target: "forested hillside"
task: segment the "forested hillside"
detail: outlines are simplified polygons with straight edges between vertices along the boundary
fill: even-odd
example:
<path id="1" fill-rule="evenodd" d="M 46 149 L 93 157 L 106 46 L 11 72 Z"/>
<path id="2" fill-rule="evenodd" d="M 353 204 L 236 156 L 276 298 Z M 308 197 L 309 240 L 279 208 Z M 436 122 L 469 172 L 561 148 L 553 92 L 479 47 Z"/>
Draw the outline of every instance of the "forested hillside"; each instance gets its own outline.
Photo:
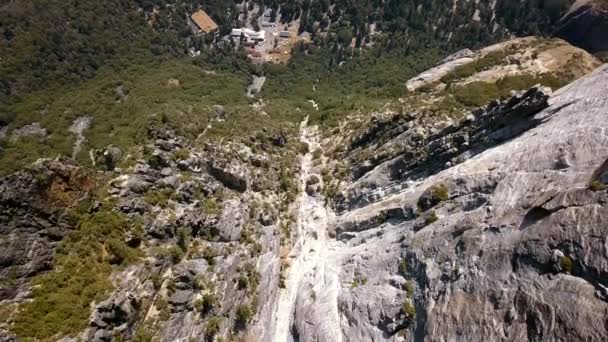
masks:
<path id="1" fill-rule="evenodd" d="M 183 70 L 196 69 L 198 73 L 219 72 L 225 77 L 242 79 L 243 84 L 250 75 L 266 73 L 270 76 L 262 95 L 270 100 L 265 109 L 273 118 L 309 105 L 314 87 L 321 89 L 314 95 L 320 110 L 314 117 L 327 121 L 346 112 L 365 111 L 402 95 L 404 82 L 455 50 L 483 46 L 512 34 L 524 35 L 550 33 L 553 24 L 571 1 L 563 0 L 490 1 L 384 0 L 271 0 L 241 2 L 213 0 L 195 1 L 173 0 L 132 0 L 90 1 L 27 0 L 0 2 L 0 121 L 4 134 L 34 122 L 47 123 L 45 128 L 49 136 L 41 140 L 29 138 L 2 140 L 1 166 L 15 169 L 49 153 L 64 153 L 70 149 L 72 134 L 67 131 L 72 120 L 83 113 L 104 121 L 93 120 L 91 134 L 100 138 L 89 139 L 87 147 L 100 148 L 104 146 L 95 144 L 114 140 L 124 147 L 133 143 L 137 126 L 126 122 L 144 122 L 146 117 L 167 107 L 165 100 L 131 93 L 125 100 L 113 90 L 145 86 L 135 81 L 167 75 L 177 78 Z M 186 19 L 197 8 L 204 8 L 218 24 L 223 34 L 268 10 L 286 24 L 300 24 L 300 31 L 311 33 L 311 43 L 297 46 L 288 65 L 258 67 L 250 64 L 244 54 L 233 50 L 230 44 L 211 45 L 211 39 L 193 36 Z M 248 105 L 235 88 L 209 87 L 207 91 L 234 100 L 229 104 Z M 158 82 L 145 84 L 148 94 L 165 94 L 166 83 Z M 200 96 L 196 101 L 207 113 L 213 103 Z M 187 53 L 191 46 L 201 50 L 201 56 L 191 59 Z M 179 96 L 172 100 L 186 106 L 194 103 Z M 89 94 L 74 102 L 74 93 Z M 180 67 L 163 70 L 167 65 Z M 180 70 L 173 75 L 167 70 Z"/>
<path id="2" fill-rule="evenodd" d="M 238 21 L 238 14 L 245 8 L 270 8 L 286 23 L 301 19 L 301 31 L 312 32 L 316 43 L 322 44 L 321 38 L 348 46 L 354 36 L 356 46 L 375 40 L 383 47 L 413 49 L 442 46 L 452 50 L 464 47 L 478 47 L 503 38 L 512 33 L 519 35 L 541 34 L 551 32 L 552 26 L 572 1 L 568 0 L 484 1 L 392 0 L 264 0 L 241 3 L 233 1 L 136 0 L 86 1 L 27 0 L 23 1 L 4 1 L 0 8 L 0 53 L 3 57 L 0 67 L 0 92 L 3 96 L 0 100 L 6 102 L 8 96 L 47 87 L 52 84 L 72 82 L 91 78 L 102 66 L 120 67 L 149 54 L 161 56 L 186 54 L 188 45 L 194 43 L 186 19 L 194 9 L 202 7 L 216 20 L 224 34 Z"/>

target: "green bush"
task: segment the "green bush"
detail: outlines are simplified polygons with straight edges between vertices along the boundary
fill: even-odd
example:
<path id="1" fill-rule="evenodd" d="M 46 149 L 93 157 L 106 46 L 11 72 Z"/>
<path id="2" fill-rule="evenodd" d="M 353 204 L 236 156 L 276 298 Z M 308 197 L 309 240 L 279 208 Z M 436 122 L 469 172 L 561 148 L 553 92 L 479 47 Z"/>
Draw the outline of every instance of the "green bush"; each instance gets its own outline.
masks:
<path id="1" fill-rule="evenodd" d="M 248 286 L 248 280 L 246 276 L 242 275 L 238 278 L 237 282 L 237 286 L 239 290 L 242 290 L 247 288 Z"/>
<path id="2" fill-rule="evenodd" d="M 314 150 L 312 154 L 313 159 L 319 159 L 322 155 L 322 153 L 321 149 L 318 148 Z"/>
<path id="3" fill-rule="evenodd" d="M 428 225 L 429 225 L 435 222 L 439 219 L 435 211 L 430 211 L 427 215 L 425 219 L 425 224 Z"/>
<path id="4" fill-rule="evenodd" d="M 205 326 L 205 334 L 207 341 L 213 341 L 214 337 L 219 333 L 221 321 L 218 317 L 211 317 Z"/>
<path id="5" fill-rule="evenodd" d="M 411 281 L 406 281 L 405 286 L 405 288 L 408 298 L 412 298 L 412 297 L 414 293 L 414 286 L 413 286 Z"/>
<path id="6" fill-rule="evenodd" d="M 448 84 L 460 80 L 467 78 L 475 74 L 492 68 L 493 67 L 505 64 L 505 58 L 509 55 L 509 51 L 500 50 L 488 53 L 487 55 L 477 60 L 467 64 L 465 64 L 457 68 L 446 76 L 442 77 L 441 82 Z"/>
<path id="7" fill-rule="evenodd" d="M 204 210 L 207 215 L 217 215 L 221 213 L 221 208 L 220 206 L 214 198 L 210 197 L 211 198 L 206 198 L 203 202 L 203 206 Z"/>
<path id="8" fill-rule="evenodd" d="M 153 333 L 151 328 L 145 325 L 140 325 L 137 329 L 133 338 L 133 342 L 151 342 L 153 339 L 154 334 Z"/>
<path id="9" fill-rule="evenodd" d="M 239 326 L 244 327 L 246 326 L 251 319 L 253 315 L 253 313 L 249 305 L 246 305 L 242 304 L 237 307 L 236 312 L 236 321 Z"/>
<path id="10" fill-rule="evenodd" d="M 449 190 L 446 184 L 440 183 L 427 188 L 424 192 L 420 197 L 417 204 L 420 211 L 425 211 L 449 199 Z"/>
<path id="11" fill-rule="evenodd" d="M 449 190 L 446 184 L 445 183 L 441 183 L 432 187 L 432 191 L 431 195 L 433 200 L 439 203 L 448 200 L 449 196 Z"/>
<path id="12" fill-rule="evenodd" d="M 147 203 L 153 206 L 158 206 L 162 208 L 166 208 L 168 205 L 170 197 L 171 192 L 167 190 L 152 190 L 154 191 L 149 191 L 145 194 L 144 199 Z"/>
<path id="13" fill-rule="evenodd" d="M 449 87 L 448 92 L 453 94 L 454 98 L 463 105 L 470 107 L 479 107 L 487 105 L 490 101 L 507 97 L 509 96 L 511 91 L 521 91 L 526 90 L 538 84 L 549 87 L 553 89 L 559 89 L 573 80 L 573 76 L 562 73 L 547 73 L 539 75 L 518 75 L 506 76 L 493 83 L 480 81 Z"/>
<path id="14" fill-rule="evenodd" d="M 33 278 L 32 301 L 24 303 L 16 315 L 11 330 L 19 336 L 28 339 L 48 339 L 57 335 L 72 335 L 83 330 L 87 325 L 92 303 L 102 301 L 112 288 L 109 278 L 112 271 L 111 262 L 127 263 L 137 261 L 138 251 L 129 247 L 122 242 L 130 224 L 126 218 L 114 212 L 103 210 L 92 214 L 74 214 L 74 218 L 77 223 L 77 228 L 63 239 L 56 251 L 55 270 Z M 103 258 L 105 248 L 110 249 L 113 258 Z"/>
<path id="15" fill-rule="evenodd" d="M 212 266 L 215 265 L 215 257 L 219 256 L 218 255 L 218 252 L 212 247 L 211 246 L 207 246 L 203 251 L 203 257 L 207 262 L 208 264 Z"/>
<path id="16" fill-rule="evenodd" d="M 407 271 L 407 262 L 405 258 L 401 260 L 398 267 L 398 270 L 401 275 L 405 275 Z"/>
<path id="17" fill-rule="evenodd" d="M 174 264 L 178 264 L 182 259 L 184 255 L 184 251 L 179 246 L 175 245 L 170 247 L 169 247 L 168 251 L 172 261 Z"/>
<path id="18" fill-rule="evenodd" d="M 480 107 L 488 104 L 491 100 L 500 98 L 500 93 L 498 88 L 495 83 L 489 83 L 479 81 L 473 82 L 463 85 L 456 86 L 451 88 L 451 91 L 457 101 L 468 107 Z"/>
<path id="19" fill-rule="evenodd" d="M 110 251 L 112 254 L 111 264 L 125 264 L 132 263 L 138 259 L 139 253 L 134 249 L 129 247 L 126 243 L 118 239 L 114 238 L 109 240 L 108 245 Z"/>
<path id="20" fill-rule="evenodd" d="M 298 146 L 298 152 L 301 154 L 307 154 L 309 151 L 309 144 L 305 142 L 300 142 L 300 144 Z"/>
<path id="21" fill-rule="evenodd" d="M 189 252 L 188 251 L 189 244 L 190 240 L 190 233 L 188 229 L 184 228 L 179 228 L 177 231 L 177 246 L 185 253 Z"/>
<path id="22" fill-rule="evenodd" d="M 416 310 L 414 306 L 411 303 L 409 299 L 407 299 L 403 302 L 402 307 L 402 313 L 403 313 L 408 317 L 406 318 L 410 319 L 414 318 L 416 314 Z"/>
<path id="23" fill-rule="evenodd" d="M 606 185 L 605 185 L 598 181 L 594 181 L 590 184 L 589 188 L 590 190 L 595 191 L 600 191 L 606 189 Z"/>
<path id="24" fill-rule="evenodd" d="M 170 318 L 170 314 L 168 301 L 164 298 L 160 297 L 156 302 L 156 308 L 159 312 L 158 316 L 161 321 L 166 321 Z"/>
<path id="25" fill-rule="evenodd" d="M 216 305 L 217 305 L 217 301 L 216 297 L 212 294 L 204 294 L 201 300 L 201 309 L 200 311 L 205 314 L 211 312 Z"/>
<path id="26" fill-rule="evenodd" d="M 573 269 L 573 260 L 568 256 L 563 256 L 560 260 L 560 265 L 562 269 L 563 270 L 568 273 L 571 273 Z"/>
<path id="27" fill-rule="evenodd" d="M 188 150 L 189 149 L 183 148 L 176 151 L 172 154 L 172 159 L 177 162 L 177 161 L 186 160 L 190 158 L 190 151 Z"/>

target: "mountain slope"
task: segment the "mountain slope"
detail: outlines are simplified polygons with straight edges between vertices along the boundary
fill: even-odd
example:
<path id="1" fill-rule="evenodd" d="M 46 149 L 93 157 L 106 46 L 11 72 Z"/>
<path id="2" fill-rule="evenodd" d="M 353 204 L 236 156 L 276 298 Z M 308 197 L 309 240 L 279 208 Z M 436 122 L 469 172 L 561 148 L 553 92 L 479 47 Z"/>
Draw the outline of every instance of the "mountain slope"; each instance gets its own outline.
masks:
<path id="1" fill-rule="evenodd" d="M 374 188 L 375 203 L 354 205 L 337 218 L 338 239 L 342 241 L 342 284 L 364 277 L 367 281 L 353 290 L 343 286 L 339 296 L 340 307 L 345 310 L 342 332 L 353 339 L 387 338 L 406 323 L 405 339 L 449 340 L 459 336 L 466 340 L 602 340 L 608 333 L 603 323 L 606 312 L 606 257 L 603 252 L 605 189 L 588 186 L 605 172 L 604 163 L 608 152 L 605 148 L 607 103 L 604 94 L 608 86 L 608 68 L 602 67 L 591 75 L 568 86 L 552 96 L 546 109 L 529 113 L 526 120 L 537 121 L 538 126 L 460 164 L 418 181 L 395 195 L 382 195 L 382 189 L 391 183 L 386 180 L 400 176 L 388 175 L 382 165 L 352 186 L 370 189 L 356 191 L 364 194 Z M 446 188 L 444 196 L 433 195 L 427 190 L 440 184 Z M 416 308 L 414 315 L 403 312 L 402 302 L 408 302 Z"/>
<path id="2" fill-rule="evenodd" d="M 4 106 L 0 110 L 0 341 L 379 341 L 458 340 L 603 341 L 607 339 L 608 295 L 606 247 L 608 71 L 593 55 L 560 39 L 533 37 L 503 39 L 512 34 L 551 33 L 572 1 L 549 0 L 501 1 L 366 1 L 116 1 L 110 2 L 34 0 L 0 2 L 0 69 Z M 255 65 L 229 40 L 211 46 L 209 37 L 193 37 L 184 23 L 195 8 L 204 7 L 226 31 L 262 15 L 262 3 L 284 22 L 309 31 L 310 42 L 297 45 L 288 64 Z M 498 42 L 479 50 L 450 51 Z"/>

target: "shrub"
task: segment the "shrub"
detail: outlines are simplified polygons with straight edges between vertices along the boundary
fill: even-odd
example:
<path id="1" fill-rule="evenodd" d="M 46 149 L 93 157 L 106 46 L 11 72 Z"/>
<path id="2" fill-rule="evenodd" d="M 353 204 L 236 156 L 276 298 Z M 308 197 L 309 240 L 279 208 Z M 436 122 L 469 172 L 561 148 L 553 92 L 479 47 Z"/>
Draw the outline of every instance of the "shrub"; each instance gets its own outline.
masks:
<path id="1" fill-rule="evenodd" d="M 314 150 L 312 154 L 313 159 L 319 159 L 321 157 L 322 153 L 321 149 L 318 148 Z"/>
<path id="2" fill-rule="evenodd" d="M 162 208 L 166 208 L 169 202 L 170 195 L 171 193 L 170 192 L 166 190 L 162 191 L 155 190 L 153 191 L 148 191 L 144 197 L 144 200 L 149 204 L 153 206 L 158 206 Z"/>
<path id="3" fill-rule="evenodd" d="M 200 311 L 205 314 L 211 312 L 216 305 L 217 303 L 216 297 L 212 294 L 206 293 L 208 294 L 204 294 L 201 300 L 201 307 Z"/>
<path id="4" fill-rule="evenodd" d="M 446 184 L 442 183 L 439 183 L 428 188 L 420 197 L 418 201 L 418 206 L 421 211 L 425 211 L 437 205 L 442 202 L 446 201 L 449 197 L 449 190 Z"/>
<path id="5" fill-rule="evenodd" d="M 176 284 L 174 279 L 169 279 L 167 282 L 166 287 L 169 294 L 173 294 L 175 292 L 176 288 Z"/>
<path id="6" fill-rule="evenodd" d="M 180 262 L 184 255 L 184 251 L 178 246 L 176 245 L 169 247 L 169 254 L 173 263 L 176 264 Z"/>
<path id="7" fill-rule="evenodd" d="M 600 191 L 605 189 L 606 187 L 605 185 L 598 181 L 594 181 L 589 185 L 590 190 L 595 191 Z"/>
<path id="8" fill-rule="evenodd" d="M 151 342 L 153 339 L 153 334 L 151 331 L 150 327 L 148 327 L 144 325 L 140 325 L 136 330 L 135 334 L 133 338 L 133 342 Z"/>
<path id="9" fill-rule="evenodd" d="M 208 198 L 204 200 L 203 205 L 204 210 L 207 215 L 217 215 L 221 213 L 221 209 L 219 205 L 215 199 L 213 198 Z"/>
<path id="10" fill-rule="evenodd" d="M 429 225 L 437 221 L 438 219 L 438 217 L 435 211 L 431 211 L 426 217 L 425 220 L 425 224 L 428 225 Z"/>
<path id="11" fill-rule="evenodd" d="M 247 278 L 243 275 L 242 275 L 238 278 L 237 283 L 238 289 L 241 290 L 246 289 L 248 286 L 248 282 Z"/>
<path id="12" fill-rule="evenodd" d="M 73 214 L 78 227 L 64 238 L 56 250 L 55 261 L 56 266 L 54 270 L 40 275 L 33 279 L 32 300 L 23 304 L 15 316 L 12 331 L 21 337 L 28 339 L 40 339 L 45 340 L 57 335 L 71 335 L 83 330 L 86 326 L 90 315 L 91 303 L 103 300 L 112 287 L 109 280 L 112 270 L 109 258 L 99 257 L 104 254 L 104 248 L 110 248 L 112 254 L 117 255 L 123 264 L 136 260 L 137 250 L 130 248 L 123 243 L 125 234 L 130 224 L 121 214 L 103 210 L 92 214 Z"/>
<path id="13" fill-rule="evenodd" d="M 203 257 L 207 262 L 210 266 L 215 265 L 215 256 L 216 258 L 218 254 L 217 252 L 213 247 L 209 246 L 207 246 L 203 251 Z"/>
<path id="14" fill-rule="evenodd" d="M 162 321 L 167 321 L 170 317 L 169 306 L 167 300 L 164 298 L 159 298 L 156 303 L 156 307 L 159 312 L 159 319 Z"/>
<path id="15" fill-rule="evenodd" d="M 298 152 L 301 154 L 305 154 L 309 153 L 309 144 L 305 142 L 300 142 L 298 146 Z"/>
<path id="16" fill-rule="evenodd" d="M 253 314 L 249 305 L 246 305 L 242 304 L 237 307 L 236 312 L 236 321 L 239 326 L 244 327 L 245 327 L 250 320 L 252 318 Z"/>
<path id="17" fill-rule="evenodd" d="M 562 269 L 563 270 L 568 273 L 571 273 L 573 269 L 573 263 L 572 259 L 568 256 L 563 256 L 560 260 L 560 265 Z"/>
<path id="18" fill-rule="evenodd" d="M 135 249 L 131 248 L 124 242 L 118 239 L 114 238 L 109 240 L 108 244 L 112 257 L 110 262 L 113 264 L 122 264 L 131 263 L 137 260 L 139 255 Z"/>
<path id="19" fill-rule="evenodd" d="M 186 160 L 190 158 L 190 151 L 187 149 L 183 148 L 176 151 L 172 154 L 172 160 L 178 162 L 176 161 Z"/>
<path id="20" fill-rule="evenodd" d="M 416 310 L 414 306 L 411 303 L 409 299 L 407 299 L 403 302 L 402 307 L 402 312 L 408 317 L 406 318 L 412 319 L 416 314 Z"/>
<path id="21" fill-rule="evenodd" d="M 478 81 L 476 82 L 472 82 L 465 85 L 461 85 L 453 87 L 451 89 L 455 99 L 459 102 L 466 106 L 473 107 L 480 107 L 485 105 L 491 100 L 500 98 L 500 94 L 496 84 Z"/>
<path id="22" fill-rule="evenodd" d="M 399 264 L 398 269 L 398 270 L 401 275 L 405 275 L 407 271 L 407 263 L 405 257 L 404 260 L 403 258 Z"/>
<path id="23" fill-rule="evenodd" d="M 205 334 L 207 341 L 213 341 L 214 337 L 219 333 L 221 321 L 218 317 L 211 317 L 205 326 Z"/>
<path id="24" fill-rule="evenodd" d="M 15 120 L 16 114 L 12 112 L 0 112 L 0 126 L 6 126 L 13 122 Z"/>
<path id="25" fill-rule="evenodd" d="M 414 288 L 411 281 L 407 281 L 405 284 L 405 288 L 408 298 L 412 298 L 412 297 L 414 293 Z"/>
<path id="26" fill-rule="evenodd" d="M 306 185 L 309 186 L 318 184 L 320 181 L 320 179 L 315 175 L 311 175 L 306 181 Z"/>
<path id="27" fill-rule="evenodd" d="M 188 230 L 185 228 L 179 228 L 177 231 L 177 246 L 185 253 L 187 253 L 189 245 L 190 238 L 190 234 Z"/>
<path id="28" fill-rule="evenodd" d="M 161 289 L 163 281 L 162 277 L 157 273 L 154 273 L 151 277 L 151 279 L 154 289 L 157 291 Z"/>

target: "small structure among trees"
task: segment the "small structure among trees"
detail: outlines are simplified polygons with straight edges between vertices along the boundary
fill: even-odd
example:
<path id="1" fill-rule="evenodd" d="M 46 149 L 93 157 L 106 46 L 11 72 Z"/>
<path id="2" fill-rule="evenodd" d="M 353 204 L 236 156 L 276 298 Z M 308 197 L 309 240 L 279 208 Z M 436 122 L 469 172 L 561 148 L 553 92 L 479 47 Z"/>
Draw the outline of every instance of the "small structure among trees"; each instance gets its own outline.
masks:
<path id="1" fill-rule="evenodd" d="M 192 29 L 195 34 L 211 34 L 215 35 L 219 34 L 218 26 L 216 23 L 204 10 L 200 9 L 191 15 L 189 22 Z"/>

